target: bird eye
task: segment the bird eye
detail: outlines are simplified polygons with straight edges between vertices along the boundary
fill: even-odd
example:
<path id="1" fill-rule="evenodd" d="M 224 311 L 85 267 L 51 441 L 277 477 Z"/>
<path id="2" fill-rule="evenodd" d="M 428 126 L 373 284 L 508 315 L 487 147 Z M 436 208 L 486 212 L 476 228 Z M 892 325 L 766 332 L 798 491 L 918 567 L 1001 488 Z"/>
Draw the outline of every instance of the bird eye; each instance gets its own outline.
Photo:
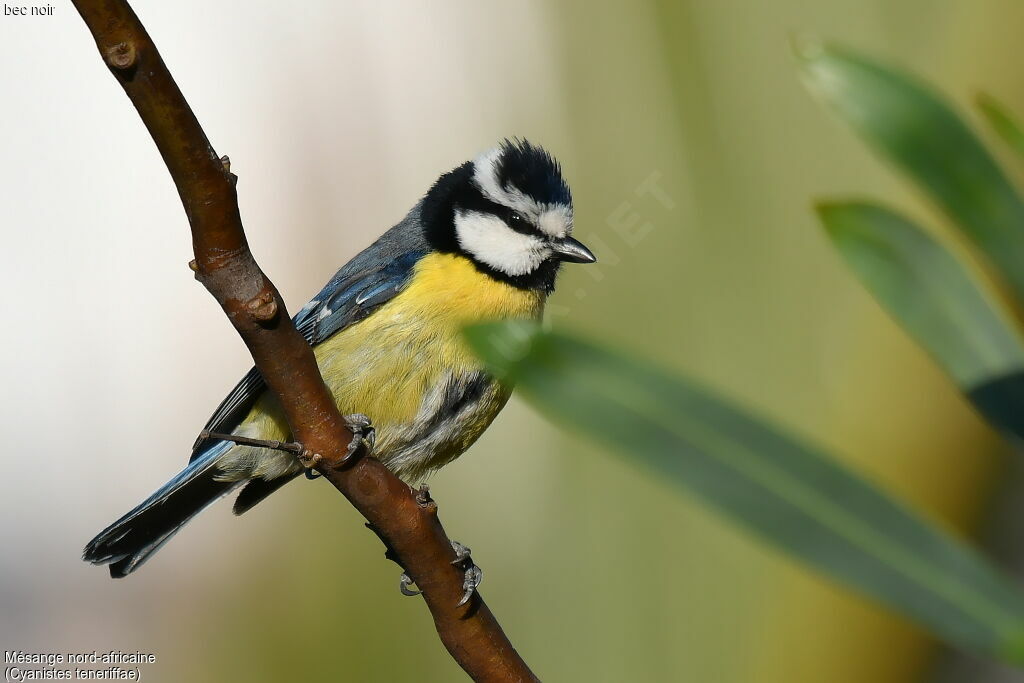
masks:
<path id="1" fill-rule="evenodd" d="M 521 214 L 511 210 L 508 214 L 508 225 L 516 232 L 527 234 L 533 232 L 533 225 Z"/>
<path id="2" fill-rule="evenodd" d="M 507 225 L 516 232 L 523 234 L 534 234 L 536 231 L 534 224 L 522 214 L 518 212 L 509 210 L 505 216 Z"/>

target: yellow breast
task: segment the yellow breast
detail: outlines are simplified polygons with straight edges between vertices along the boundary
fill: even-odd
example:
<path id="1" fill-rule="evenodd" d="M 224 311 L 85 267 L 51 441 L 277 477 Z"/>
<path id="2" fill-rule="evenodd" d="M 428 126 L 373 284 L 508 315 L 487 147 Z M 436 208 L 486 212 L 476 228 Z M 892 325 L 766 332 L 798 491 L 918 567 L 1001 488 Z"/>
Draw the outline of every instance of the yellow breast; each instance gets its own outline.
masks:
<path id="1" fill-rule="evenodd" d="M 448 374 L 478 371 L 482 367 L 463 342 L 461 328 L 468 324 L 492 319 L 537 318 L 542 314 L 544 297 L 540 293 L 521 290 L 480 273 L 465 257 L 433 252 L 419 261 L 406 288 L 367 318 L 339 332 L 315 347 L 314 352 L 325 380 L 343 413 L 364 413 L 372 419 L 377 431 L 378 456 L 386 461 L 399 427 L 414 420 L 427 393 Z M 259 401 L 238 431 L 268 439 L 288 439 L 282 416 L 268 395 Z M 494 416 L 482 416 L 471 429 L 482 431 Z M 495 414 L 504 402 L 506 394 L 491 401 Z M 466 442 L 471 443 L 479 433 L 475 433 Z"/>
<path id="2" fill-rule="evenodd" d="M 472 371 L 480 365 L 463 342 L 461 330 L 464 325 L 483 320 L 538 317 L 542 309 L 543 297 L 497 281 L 480 272 L 465 257 L 435 253 L 420 260 L 406 289 L 366 319 L 340 332 L 315 348 L 318 363 L 342 410 L 348 412 L 363 412 L 380 424 L 406 421 L 414 418 L 424 394 L 445 371 Z"/>

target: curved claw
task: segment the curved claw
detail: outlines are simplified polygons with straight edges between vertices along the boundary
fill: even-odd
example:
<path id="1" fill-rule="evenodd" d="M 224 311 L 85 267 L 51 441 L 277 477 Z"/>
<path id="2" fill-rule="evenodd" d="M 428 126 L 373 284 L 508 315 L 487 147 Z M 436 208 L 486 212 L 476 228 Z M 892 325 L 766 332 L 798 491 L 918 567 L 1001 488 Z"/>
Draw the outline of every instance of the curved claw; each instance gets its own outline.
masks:
<path id="1" fill-rule="evenodd" d="M 452 541 L 451 544 L 456 553 L 456 559 L 451 562 L 452 565 L 467 564 L 464 574 L 463 588 L 464 592 L 456 607 L 462 607 L 468 603 L 482 582 L 483 572 L 481 568 L 473 563 L 468 547 L 456 541 Z M 400 592 L 406 596 L 415 596 L 421 594 L 421 590 L 414 590 L 409 587 L 415 583 L 404 571 L 400 578 Z"/>
<path id="2" fill-rule="evenodd" d="M 363 414 L 353 414 L 344 416 L 346 424 L 352 432 L 353 436 L 348 445 L 346 453 L 342 460 L 342 464 L 347 463 L 363 447 L 368 455 L 372 453 L 375 442 L 375 430 L 369 417 Z"/>
<path id="3" fill-rule="evenodd" d="M 456 559 L 450 562 L 451 564 L 456 565 L 471 559 L 471 549 L 468 547 L 457 541 L 451 541 L 451 545 L 456 554 Z"/>
<path id="4" fill-rule="evenodd" d="M 456 606 L 461 607 L 468 603 L 474 593 L 482 582 L 483 574 L 482 569 L 472 561 L 470 548 L 457 541 L 451 541 L 452 548 L 456 553 L 456 559 L 451 562 L 452 565 L 468 564 L 464 574 L 464 580 L 463 584 L 464 592 L 462 597 Z"/>
<path id="5" fill-rule="evenodd" d="M 483 573 L 481 568 L 474 564 L 469 567 L 466 571 L 463 585 L 464 589 L 464 594 L 456 606 L 460 607 L 468 603 L 482 581 Z"/>
<path id="6" fill-rule="evenodd" d="M 421 594 L 423 591 L 410 589 L 409 586 L 414 584 L 413 580 L 405 573 L 403 572 L 400 578 L 400 591 L 403 595 L 412 597 Z"/>

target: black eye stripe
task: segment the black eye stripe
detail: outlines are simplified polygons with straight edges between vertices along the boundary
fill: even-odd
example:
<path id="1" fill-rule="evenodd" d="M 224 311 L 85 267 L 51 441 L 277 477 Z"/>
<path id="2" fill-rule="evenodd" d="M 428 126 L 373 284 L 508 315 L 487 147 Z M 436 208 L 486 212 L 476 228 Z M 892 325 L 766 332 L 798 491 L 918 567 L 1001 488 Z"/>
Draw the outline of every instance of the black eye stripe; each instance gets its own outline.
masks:
<path id="1" fill-rule="evenodd" d="M 515 231 L 522 234 L 541 236 L 539 228 L 529 221 L 526 217 L 519 213 L 502 206 L 506 213 L 504 219 L 507 224 Z"/>
<path id="2" fill-rule="evenodd" d="M 466 211 L 473 211 L 497 216 L 513 230 L 521 234 L 543 237 L 543 232 L 525 216 L 508 207 L 493 201 L 484 196 L 474 185 L 469 190 L 461 193 L 455 199 L 456 207 Z M 519 216 L 520 220 L 516 220 L 513 216 Z"/>

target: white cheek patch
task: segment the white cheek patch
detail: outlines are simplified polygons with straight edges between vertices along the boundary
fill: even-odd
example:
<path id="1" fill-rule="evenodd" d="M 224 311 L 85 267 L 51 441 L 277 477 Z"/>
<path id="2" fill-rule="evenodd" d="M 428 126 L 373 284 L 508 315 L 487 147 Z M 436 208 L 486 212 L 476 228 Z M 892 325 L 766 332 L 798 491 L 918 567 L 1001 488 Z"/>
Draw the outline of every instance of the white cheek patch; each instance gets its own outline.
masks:
<path id="1" fill-rule="evenodd" d="M 494 269 L 511 276 L 524 275 L 534 271 L 551 253 L 542 240 L 537 237 L 516 232 L 497 216 L 473 211 L 455 211 L 455 228 L 457 239 L 462 249 L 478 261 Z"/>

